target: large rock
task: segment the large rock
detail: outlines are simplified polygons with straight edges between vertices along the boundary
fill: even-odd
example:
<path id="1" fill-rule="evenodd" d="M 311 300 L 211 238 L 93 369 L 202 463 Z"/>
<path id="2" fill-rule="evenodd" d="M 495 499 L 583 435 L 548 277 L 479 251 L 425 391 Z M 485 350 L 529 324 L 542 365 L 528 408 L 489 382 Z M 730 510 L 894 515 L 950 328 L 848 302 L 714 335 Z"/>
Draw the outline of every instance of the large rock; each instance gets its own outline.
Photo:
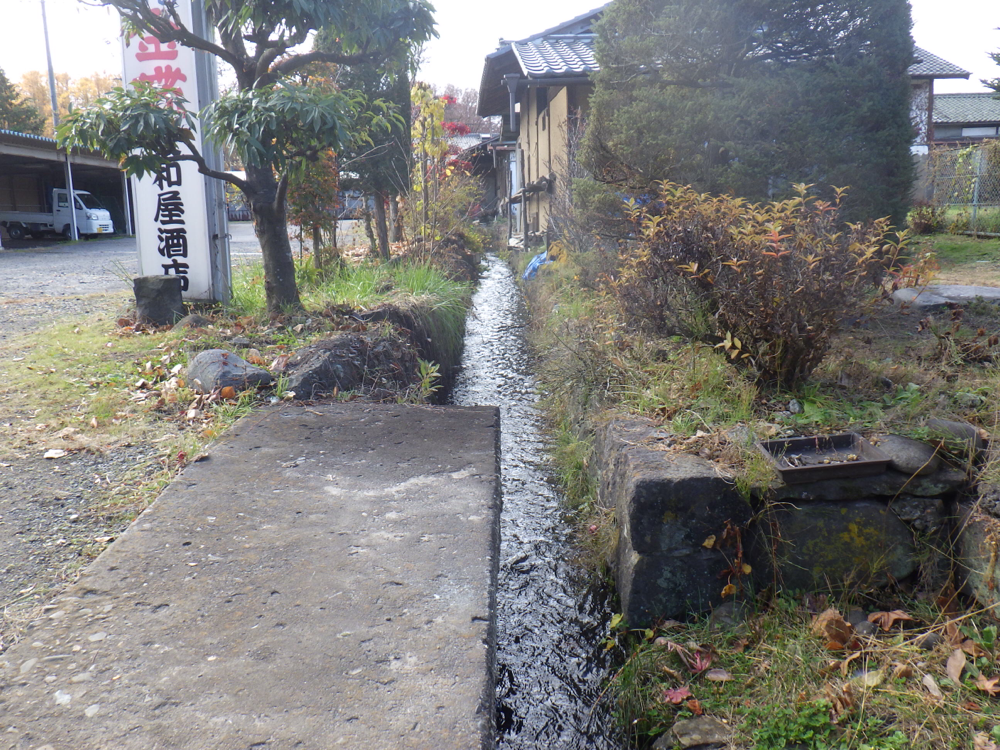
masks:
<path id="1" fill-rule="evenodd" d="M 889 508 L 897 517 L 912 528 L 917 534 L 932 535 L 941 533 L 947 530 L 947 519 L 945 511 L 945 503 L 941 498 L 902 495 L 890 501 Z"/>
<path id="2" fill-rule="evenodd" d="M 941 461 L 934 447 L 926 443 L 903 436 L 890 434 L 878 437 L 873 441 L 876 445 L 890 460 L 890 465 L 892 469 L 911 476 L 915 475 L 924 476 L 932 474 L 939 468 Z"/>
<path id="3" fill-rule="evenodd" d="M 776 579 L 788 590 L 810 590 L 818 586 L 883 585 L 909 576 L 917 570 L 918 560 L 912 532 L 882 501 L 870 499 L 851 502 L 816 502 L 776 505 L 766 515 L 763 523 L 756 530 L 750 553 L 751 563 L 762 584 L 770 584 Z"/>
<path id="4" fill-rule="evenodd" d="M 189 362 L 187 379 L 190 387 L 199 393 L 209 393 L 227 387 L 232 387 L 239 390 L 270 385 L 274 380 L 273 376 L 266 370 L 253 366 L 234 353 L 221 349 L 213 349 L 200 352 Z"/>
<path id="5" fill-rule="evenodd" d="M 689 719 L 682 719 L 675 722 L 670 732 L 663 737 L 667 740 L 661 745 L 661 737 L 654 746 L 654 750 L 672 750 L 678 747 L 684 750 L 693 750 L 697 748 L 701 750 L 718 750 L 727 746 L 731 735 L 731 730 L 719 720 L 708 716 L 701 716 Z"/>
<path id="6" fill-rule="evenodd" d="M 990 607 L 993 618 L 1000 618 L 1000 570 L 997 565 L 1000 554 L 1000 520 L 981 513 L 976 505 L 964 502 L 960 509 L 956 553 L 960 577 L 965 593 L 974 597 L 981 606 Z"/>
<path id="7" fill-rule="evenodd" d="M 981 435 L 979 429 L 973 425 L 963 421 L 948 420 L 939 418 L 932 418 L 927 420 L 926 426 L 930 432 L 932 437 L 943 439 L 951 449 L 959 451 L 973 458 L 977 457 L 986 446 L 986 442 Z"/>
<path id="8" fill-rule="evenodd" d="M 665 436 L 643 420 L 618 420 L 605 426 L 600 441 L 602 474 L 600 483 L 601 505 L 614 508 L 620 531 L 615 562 L 615 576 L 625 618 L 630 625 L 646 624 L 664 618 L 705 612 L 721 602 L 727 573 L 735 557 L 735 547 L 724 547 L 722 537 L 727 528 L 742 528 L 750 520 L 751 508 L 728 480 L 719 475 L 713 463 L 692 455 L 655 449 Z"/>
<path id="9" fill-rule="evenodd" d="M 186 315 L 182 295 L 182 281 L 178 276 L 152 275 L 136 277 L 133 282 L 137 322 L 161 326 L 174 324 Z"/>

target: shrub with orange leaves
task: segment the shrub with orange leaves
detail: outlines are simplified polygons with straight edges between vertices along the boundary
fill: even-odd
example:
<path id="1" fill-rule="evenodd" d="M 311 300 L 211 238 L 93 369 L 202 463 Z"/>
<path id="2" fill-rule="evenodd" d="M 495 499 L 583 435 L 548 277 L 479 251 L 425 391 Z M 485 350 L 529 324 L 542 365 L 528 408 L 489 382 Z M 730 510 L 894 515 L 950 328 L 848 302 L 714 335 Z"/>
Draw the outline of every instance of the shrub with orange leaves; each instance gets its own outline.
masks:
<path id="1" fill-rule="evenodd" d="M 887 218 L 861 224 L 844 224 L 840 218 L 840 205 L 845 189 L 837 189 L 832 203 L 808 195 L 809 185 L 796 185 L 798 196 L 784 201 L 754 205 L 736 197 L 701 194 L 686 186 L 662 182 L 658 194 L 642 204 L 632 199 L 627 206 L 632 235 L 622 243 L 619 270 L 612 286 L 626 313 L 637 322 L 650 325 L 659 333 L 678 334 L 715 343 L 734 362 L 748 367 L 758 380 L 790 386 L 807 378 L 830 347 L 831 336 L 846 317 L 860 318 L 866 305 L 885 295 L 881 285 L 888 271 L 896 269 L 907 232 L 893 233 Z"/>

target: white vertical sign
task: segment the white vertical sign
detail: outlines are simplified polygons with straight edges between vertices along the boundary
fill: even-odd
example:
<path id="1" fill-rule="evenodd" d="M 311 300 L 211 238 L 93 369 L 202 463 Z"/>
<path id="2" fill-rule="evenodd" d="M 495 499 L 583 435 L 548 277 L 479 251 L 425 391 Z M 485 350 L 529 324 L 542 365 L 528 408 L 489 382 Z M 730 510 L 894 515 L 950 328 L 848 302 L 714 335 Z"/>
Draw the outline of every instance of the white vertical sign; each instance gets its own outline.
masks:
<path id="1" fill-rule="evenodd" d="M 139 253 L 139 271 L 141 275 L 175 275 L 181 278 L 184 298 L 190 300 L 214 300 L 211 263 L 211 247 L 206 212 L 205 177 L 199 173 L 197 165 L 190 161 L 177 161 L 169 164 L 157 174 L 134 179 L 136 236 Z M 151 34 L 133 36 L 124 47 L 124 82 L 146 81 L 157 88 L 175 91 L 187 100 L 186 108 L 194 114 L 199 102 L 195 51 L 174 42 L 162 42 Z M 184 27 L 192 29 L 191 0 L 176 0 L 176 7 Z M 148 0 L 155 14 L 162 11 L 163 0 Z M 200 131 L 196 136 L 196 146 L 201 149 Z"/>

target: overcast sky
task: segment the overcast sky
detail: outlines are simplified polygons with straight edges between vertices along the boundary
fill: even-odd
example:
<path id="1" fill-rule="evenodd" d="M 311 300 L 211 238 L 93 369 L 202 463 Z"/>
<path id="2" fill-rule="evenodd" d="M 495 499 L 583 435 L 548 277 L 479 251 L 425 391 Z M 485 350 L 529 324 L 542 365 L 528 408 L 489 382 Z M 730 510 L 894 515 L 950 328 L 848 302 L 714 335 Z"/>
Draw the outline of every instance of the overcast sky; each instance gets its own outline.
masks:
<path id="1" fill-rule="evenodd" d="M 501 3 L 461 0 L 434 0 L 440 38 L 427 46 L 420 78 L 442 87 L 449 82 L 463 88 L 479 88 L 484 56 L 496 49 L 500 38 L 517 39 L 530 35 L 603 5 L 599 0 L 505 0 Z M 970 80 L 937 81 L 935 91 L 984 91 L 978 79 L 1000 77 L 1000 69 L 987 56 L 987 52 L 1000 50 L 1000 0 L 911 0 L 914 22 L 913 34 L 917 45 L 972 72 Z M 78 77 L 94 72 L 121 72 L 116 13 L 105 8 L 90 7 L 75 0 L 46 0 L 54 69 Z M 18 82 L 25 71 L 46 69 L 41 17 L 41 0 L 0 0 L 0 68 L 13 80 Z"/>

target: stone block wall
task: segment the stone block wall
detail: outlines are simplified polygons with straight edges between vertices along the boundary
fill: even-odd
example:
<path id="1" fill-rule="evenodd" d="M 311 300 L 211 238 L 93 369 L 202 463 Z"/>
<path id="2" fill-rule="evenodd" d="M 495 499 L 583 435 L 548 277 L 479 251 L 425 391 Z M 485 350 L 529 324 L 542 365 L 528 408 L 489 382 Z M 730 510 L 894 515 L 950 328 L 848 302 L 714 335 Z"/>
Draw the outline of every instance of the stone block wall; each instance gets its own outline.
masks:
<path id="1" fill-rule="evenodd" d="M 908 580 L 942 586 L 951 573 L 960 501 L 968 485 L 966 474 L 939 462 L 931 446 L 888 435 L 882 447 L 892 460 L 889 471 L 875 476 L 772 487 L 766 499 L 745 499 L 711 461 L 671 449 L 672 437 L 647 420 L 619 417 L 599 429 L 596 444 L 600 503 L 616 513 L 619 542 L 611 560 L 626 621 L 635 626 L 707 611 L 722 601 L 723 588 L 734 581 L 739 590 L 772 586 L 793 590 L 883 585 Z M 966 547 L 973 547 L 972 536 L 966 535 Z"/>
<path id="2" fill-rule="evenodd" d="M 626 621 L 633 625 L 688 612 L 706 611 L 723 601 L 722 590 L 727 584 L 727 571 L 737 562 L 738 550 L 721 543 L 727 527 L 744 528 L 751 518 L 751 506 L 727 479 L 719 475 L 710 461 L 689 454 L 664 452 L 658 445 L 661 435 L 642 420 L 616 420 L 603 427 L 598 437 L 598 453 L 601 466 L 600 499 L 603 506 L 614 509 L 619 526 L 618 544 L 612 563 Z"/>

